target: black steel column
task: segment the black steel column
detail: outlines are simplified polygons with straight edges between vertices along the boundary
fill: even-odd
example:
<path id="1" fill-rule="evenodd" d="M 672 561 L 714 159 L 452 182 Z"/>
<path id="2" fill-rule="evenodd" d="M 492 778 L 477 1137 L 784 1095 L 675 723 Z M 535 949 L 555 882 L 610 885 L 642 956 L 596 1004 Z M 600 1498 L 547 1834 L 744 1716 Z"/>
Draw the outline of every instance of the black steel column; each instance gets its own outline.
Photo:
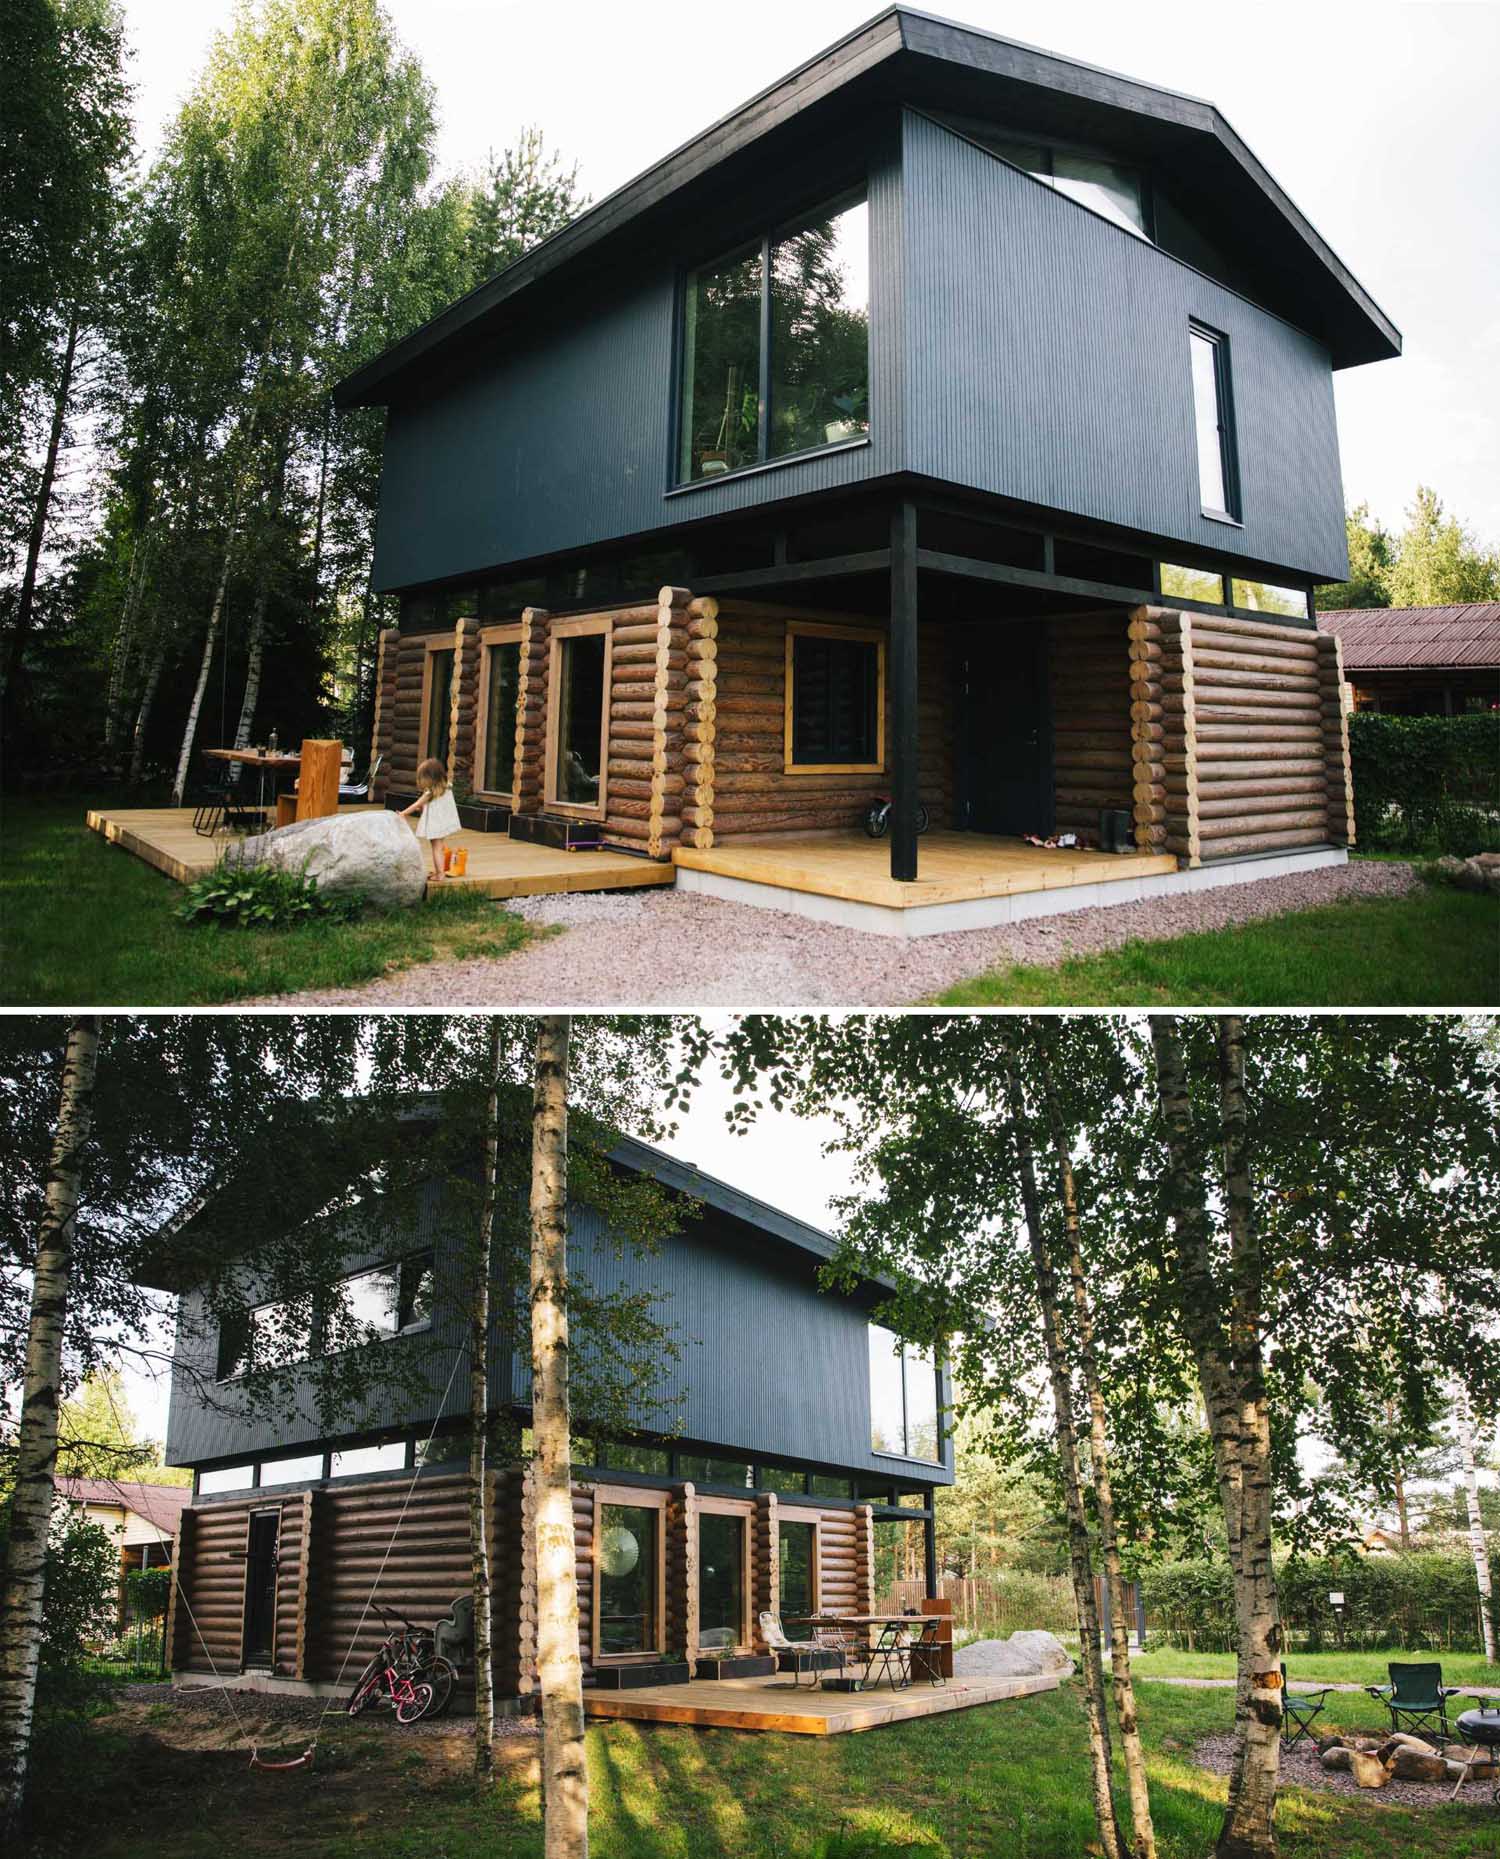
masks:
<path id="1" fill-rule="evenodd" d="M 935 1515 L 929 1514 L 923 1521 L 924 1545 L 924 1573 L 926 1598 L 938 1599 L 938 1577 L 935 1526 Z"/>
<path id="2" fill-rule="evenodd" d="M 892 740 L 888 750 L 891 773 L 891 841 L 890 874 L 894 881 L 913 882 L 918 874 L 916 814 L 918 805 L 918 594 L 916 516 L 914 504 L 903 502 L 893 510 L 891 528 L 889 669 Z"/>

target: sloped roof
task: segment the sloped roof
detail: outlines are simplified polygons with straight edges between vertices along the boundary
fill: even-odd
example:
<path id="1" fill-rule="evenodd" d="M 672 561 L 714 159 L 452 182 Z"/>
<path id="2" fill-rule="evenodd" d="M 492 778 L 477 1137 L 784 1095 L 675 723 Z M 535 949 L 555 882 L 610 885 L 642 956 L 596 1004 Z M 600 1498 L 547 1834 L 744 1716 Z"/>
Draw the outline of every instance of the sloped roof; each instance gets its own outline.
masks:
<path id="1" fill-rule="evenodd" d="M 765 163 L 816 115 L 859 113 L 894 100 L 1001 111 L 1018 132 L 1061 125 L 1168 163 L 1186 198 L 1255 254 L 1258 267 L 1300 311 L 1289 318 L 1327 342 L 1336 368 L 1399 355 L 1400 332 L 1212 103 L 910 8 L 895 5 L 859 26 L 593 206 L 487 281 L 335 385 L 334 400 L 342 407 L 385 404 L 410 391 L 429 364 L 455 362 L 490 345 L 516 312 L 533 306 L 538 286 L 602 261 L 605 248 L 640 242 L 648 223 L 704 200 L 721 170 Z"/>
<path id="2" fill-rule="evenodd" d="M 191 1488 L 59 1474 L 54 1481 L 59 1495 L 72 1503 L 105 1507 L 123 1507 L 142 1517 L 166 1535 L 176 1536 L 181 1510 L 191 1502 Z"/>
<path id="3" fill-rule="evenodd" d="M 1430 607 L 1337 610 L 1317 613 L 1318 629 L 1341 639 L 1344 670 L 1413 668 L 1436 669 L 1500 666 L 1500 603 L 1473 603 Z"/>

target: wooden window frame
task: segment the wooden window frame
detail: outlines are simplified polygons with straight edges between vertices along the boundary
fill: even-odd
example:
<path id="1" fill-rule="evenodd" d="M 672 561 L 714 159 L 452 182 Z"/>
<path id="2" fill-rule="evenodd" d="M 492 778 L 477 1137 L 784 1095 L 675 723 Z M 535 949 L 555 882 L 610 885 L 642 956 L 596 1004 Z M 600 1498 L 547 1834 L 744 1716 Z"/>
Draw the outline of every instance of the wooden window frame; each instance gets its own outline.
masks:
<path id="1" fill-rule="evenodd" d="M 551 625 L 549 646 L 546 738 L 544 776 L 545 807 L 576 819 L 604 821 L 607 808 L 607 781 L 611 702 L 613 621 L 608 615 L 556 621 Z M 557 781 L 561 708 L 561 669 L 562 647 L 566 640 L 593 635 L 602 636 L 604 643 L 603 684 L 600 725 L 600 765 L 598 801 L 590 806 L 557 798 Z"/>
<path id="2" fill-rule="evenodd" d="M 753 1599 L 754 1581 L 753 1558 L 753 1527 L 755 1508 L 753 1501 L 698 1496 L 695 1507 L 697 1520 L 707 1513 L 740 1518 L 742 1530 L 742 1582 L 740 1636 L 734 1649 L 736 1654 L 754 1649 Z M 699 1603 L 701 1612 L 701 1572 L 702 1558 L 700 1541 L 697 1561 L 700 1582 Z"/>
<path id="3" fill-rule="evenodd" d="M 418 765 L 431 755 L 428 734 L 431 688 L 433 673 L 433 655 L 438 652 L 448 652 L 454 654 L 454 677 L 458 671 L 458 656 L 456 643 L 451 630 L 446 634 L 437 634 L 425 640 L 421 695 Z M 452 753 L 451 722 L 450 718 L 449 756 L 444 760 L 451 781 L 453 773 L 451 757 Z M 450 711 L 451 707 L 452 686 L 450 681 Z"/>
<path id="4" fill-rule="evenodd" d="M 478 694 L 474 744 L 474 774 L 473 791 L 476 798 L 496 801 L 513 806 L 516 799 L 514 785 L 507 791 L 487 788 L 484 784 L 489 695 L 488 654 L 492 647 L 510 645 L 521 646 L 523 626 L 518 622 L 483 626 L 479 632 Z"/>
<path id="5" fill-rule="evenodd" d="M 788 1505 L 784 1511 L 778 1504 L 777 1526 L 778 1534 L 778 1590 L 776 1598 L 778 1614 L 780 1610 L 780 1529 L 785 1523 L 812 1529 L 812 1541 L 810 1575 L 811 1583 L 810 1612 L 815 1614 L 821 1610 L 821 1575 L 822 1513 L 818 1512 L 806 1517 L 793 1512 L 800 1507 Z"/>
<path id="6" fill-rule="evenodd" d="M 643 1487 L 598 1485 L 594 1486 L 593 1533 L 591 1552 L 592 1607 L 591 1612 L 592 1661 L 596 1666 L 653 1663 L 666 1657 L 666 1548 L 668 1493 Z M 655 1647 L 632 1653 L 608 1653 L 601 1650 L 601 1623 L 600 1598 L 602 1579 L 599 1550 L 602 1534 L 602 1511 L 606 1505 L 656 1510 L 658 1514 L 656 1555 L 655 1626 Z"/>
<path id="7" fill-rule="evenodd" d="M 884 774 L 886 767 L 887 640 L 885 632 L 878 628 L 841 626 L 799 620 L 787 622 L 784 653 L 784 773 L 789 776 L 843 774 Z M 794 758 L 794 674 L 795 640 L 801 636 L 824 637 L 875 645 L 877 655 L 876 724 L 876 759 L 872 762 L 850 763 L 797 763 Z"/>

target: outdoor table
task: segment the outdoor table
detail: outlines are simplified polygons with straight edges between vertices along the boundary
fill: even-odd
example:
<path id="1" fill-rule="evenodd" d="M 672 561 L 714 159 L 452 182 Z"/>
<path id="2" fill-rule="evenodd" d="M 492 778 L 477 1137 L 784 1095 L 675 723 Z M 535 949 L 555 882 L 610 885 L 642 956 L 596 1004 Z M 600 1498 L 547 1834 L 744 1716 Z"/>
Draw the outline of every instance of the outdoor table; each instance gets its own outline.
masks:
<path id="1" fill-rule="evenodd" d="M 301 768 L 300 754 L 253 749 L 217 748 L 203 751 L 204 757 L 253 768 L 258 772 L 258 805 L 265 810 L 265 783 L 268 775 L 272 777 L 274 795 L 276 778 L 289 774 L 295 775 Z"/>
<path id="2" fill-rule="evenodd" d="M 788 1616 L 794 1623 L 837 1628 L 841 1630 L 858 1629 L 867 1639 L 870 1629 L 898 1625 L 920 1630 L 928 1617 L 904 1612 L 858 1614 L 825 1612 L 804 1616 Z"/>
<path id="3" fill-rule="evenodd" d="M 1456 1798 L 1474 1763 L 1487 1755 L 1491 1762 L 1500 1762 L 1500 1704 L 1489 1704 L 1463 1713 L 1457 1720 L 1458 1732 L 1464 1743 L 1474 1748 L 1477 1753 L 1464 1767 L 1454 1788 L 1452 1799 Z M 1492 1786 L 1492 1799 L 1500 1800 L 1500 1778 Z"/>

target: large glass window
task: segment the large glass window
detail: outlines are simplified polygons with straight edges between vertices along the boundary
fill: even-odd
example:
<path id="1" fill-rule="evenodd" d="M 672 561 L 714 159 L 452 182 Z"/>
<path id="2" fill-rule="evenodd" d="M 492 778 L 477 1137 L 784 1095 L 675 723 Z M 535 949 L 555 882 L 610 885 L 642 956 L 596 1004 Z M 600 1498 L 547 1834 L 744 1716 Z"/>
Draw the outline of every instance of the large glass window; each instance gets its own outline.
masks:
<path id="1" fill-rule="evenodd" d="M 1307 618 L 1309 610 L 1308 593 L 1304 590 L 1236 578 L 1232 582 L 1233 606 L 1249 611 Z"/>
<path id="2" fill-rule="evenodd" d="M 812 1523 L 791 1522 L 784 1519 L 779 1522 L 779 1607 L 784 1620 L 812 1614 L 815 1604 L 814 1567 L 815 1532 Z"/>
<path id="3" fill-rule="evenodd" d="M 1222 575 L 1212 571 L 1162 562 L 1160 566 L 1160 584 L 1163 597 L 1189 599 L 1212 604 L 1224 604 L 1224 584 Z"/>
<path id="4" fill-rule="evenodd" d="M 699 1517 L 699 1613 L 700 1643 L 708 1645 L 738 1646 L 743 1639 L 745 1619 L 745 1546 L 746 1520 L 743 1515 L 701 1511 Z"/>
<path id="5" fill-rule="evenodd" d="M 280 1459 L 261 1461 L 259 1482 L 262 1487 L 322 1479 L 323 1459 L 321 1453 Z"/>
<path id="6" fill-rule="evenodd" d="M 351 1449 L 330 1454 L 330 1471 L 332 1478 L 404 1470 L 407 1463 L 405 1442 L 399 1442 Z"/>
<path id="7" fill-rule="evenodd" d="M 253 1466 L 246 1464 L 238 1466 L 217 1468 L 200 1472 L 198 1480 L 198 1489 L 200 1494 L 206 1495 L 250 1488 L 253 1484 L 254 1474 Z"/>
<path id="8" fill-rule="evenodd" d="M 484 724 L 480 784 L 485 793 L 508 794 L 513 792 L 520 648 L 518 640 L 500 640 L 486 644 L 484 656 Z"/>
<path id="9" fill-rule="evenodd" d="M 1233 519 L 1238 517 L 1233 451 L 1228 349 L 1224 336 L 1197 325 L 1190 325 L 1191 368 L 1201 504 L 1205 514 Z"/>
<path id="10" fill-rule="evenodd" d="M 677 1461 L 677 1477 L 700 1484 L 713 1484 L 749 1488 L 752 1482 L 750 1465 L 746 1462 L 708 1456 L 679 1453 Z"/>
<path id="11" fill-rule="evenodd" d="M 871 1404 L 871 1449 L 876 1452 L 934 1461 L 940 1460 L 939 1408 L 936 1366 L 932 1354 L 900 1341 L 891 1331 L 871 1323 L 868 1334 Z"/>
<path id="12" fill-rule="evenodd" d="M 423 740 L 423 755 L 446 763 L 449 755 L 450 739 L 452 682 L 455 654 L 452 647 L 444 649 L 434 649 L 428 652 L 427 691 Z"/>
<path id="13" fill-rule="evenodd" d="M 601 1654 L 624 1655 L 657 1651 L 658 1511 L 652 1507 L 607 1503 L 601 1506 L 598 1550 L 598 1647 Z"/>
<path id="14" fill-rule="evenodd" d="M 228 1379 L 248 1371 L 251 1365 L 252 1331 L 251 1313 L 249 1309 L 227 1311 L 221 1318 L 218 1331 L 217 1376 L 220 1380 Z"/>
<path id="15" fill-rule="evenodd" d="M 1145 190 L 1141 173 L 1132 167 L 1090 155 L 1047 146 L 976 134 L 985 146 L 1049 186 L 1141 238 L 1150 238 Z"/>
<path id="16" fill-rule="evenodd" d="M 433 1254 L 426 1251 L 345 1279 L 341 1286 L 347 1320 L 364 1338 L 390 1336 L 431 1323 L 433 1296 Z"/>
<path id="17" fill-rule="evenodd" d="M 866 436 L 869 430 L 869 333 L 868 210 L 863 194 L 851 195 L 725 259 L 688 274 L 684 298 L 679 481 L 692 483 L 756 463 Z"/>
<path id="18" fill-rule="evenodd" d="M 603 629 L 565 634 L 555 639 L 552 669 L 555 682 L 553 696 L 555 733 L 551 801 L 558 804 L 593 809 L 603 807 L 602 769 L 607 648 Z"/>
<path id="19" fill-rule="evenodd" d="M 876 772 L 883 766 L 882 716 L 884 700 L 884 642 L 877 636 L 830 628 L 788 626 L 786 673 L 790 690 L 785 770 L 840 768 Z"/>

